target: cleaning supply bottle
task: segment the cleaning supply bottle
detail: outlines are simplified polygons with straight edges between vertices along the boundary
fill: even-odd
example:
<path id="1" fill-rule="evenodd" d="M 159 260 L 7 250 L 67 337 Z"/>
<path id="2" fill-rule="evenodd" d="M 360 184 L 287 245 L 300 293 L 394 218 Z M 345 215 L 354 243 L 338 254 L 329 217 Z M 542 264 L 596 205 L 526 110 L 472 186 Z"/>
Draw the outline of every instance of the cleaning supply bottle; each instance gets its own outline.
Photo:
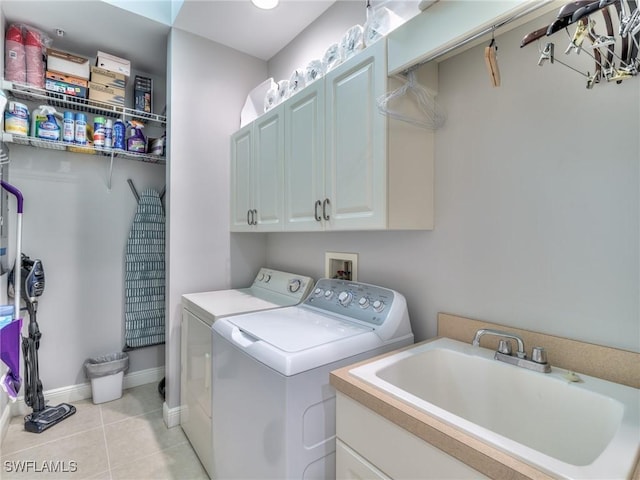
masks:
<path id="1" fill-rule="evenodd" d="M 127 140 L 127 151 L 135 153 L 146 153 L 146 139 L 142 131 L 144 127 L 143 124 L 134 120 L 128 121 L 131 128 L 131 133 Z"/>
<path id="2" fill-rule="evenodd" d="M 105 128 L 106 120 L 104 117 L 98 116 L 94 118 L 94 128 L 93 137 L 94 147 L 99 148 L 103 148 L 105 145 Z"/>
<path id="3" fill-rule="evenodd" d="M 126 128 L 125 123 L 118 119 L 114 122 L 112 130 L 113 144 L 113 150 L 126 150 L 126 143 L 125 139 L 126 133 Z"/>
<path id="4" fill-rule="evenodd" d="M 67 143 L 73 143 L 75 136 L 75 126 L 74 113 L 70 111 L 65 111 L 63 121 L 63 141 Z"/>
<path id="5" fill-rule="evenodd" d="M 75 120 L 75 143 L 79 145 L 87 145 L 87 136 L 86 131 L 87 127 L 86 116 L 84 113 L 76 113 Z"/>
<path id="6" fill-rule="evenodd" d="M 113 122 L 111 119 L 107 119 L 105 123 L 105 144 L 104 146 L 106 150 L 111 150 L 113 146 Z"/>
<path id="7" fill-rule="evenodd" d="M 46 105 L 42 105 L 33 110 L 32 114 L 31 127 L 32 136 L 41 139 L 59 141 L 61 136 L 61 127 L 56 117 L 57 113 L 55 108 Z"/>

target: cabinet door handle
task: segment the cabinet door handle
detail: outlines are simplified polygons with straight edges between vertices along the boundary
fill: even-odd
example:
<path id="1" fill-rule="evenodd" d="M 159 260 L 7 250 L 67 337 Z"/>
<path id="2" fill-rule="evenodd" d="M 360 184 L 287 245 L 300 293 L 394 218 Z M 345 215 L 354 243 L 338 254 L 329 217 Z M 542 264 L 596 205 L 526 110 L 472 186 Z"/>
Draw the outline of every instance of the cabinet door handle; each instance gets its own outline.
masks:
<path id="1" fill-rule="evenodd" d="M 327 206 L 330 206 L 330 201 L 327 197 L 322 203 L 323 217 L 325 221 L 329 221 L 330 220 L 330 216 L 331 215 L 327 214 Z"/>
<path id="2" fill-rule="evenodd" d="M 251 217 L 252 211 L 253 210 L 247 210 L 247 223 L 248 225 L 252 225 Z"/>
<path id="3" fill-rule="evenodd" d="M 322 218 L 318 212 L 319 207 L 323 204 L 322 203 L 319 199 L 315 203 L 314 212 L 314 216 L 316 221 L 318 221 L 318 222 L 322 220 Z"/>
<path id="4" fill-rule="evenodd" d="M 258 224 L 257 215 L 258 214 L 257 209 L 255 209 L 252 211 L 253 221 L 252 225 L 256 225 Z"/>

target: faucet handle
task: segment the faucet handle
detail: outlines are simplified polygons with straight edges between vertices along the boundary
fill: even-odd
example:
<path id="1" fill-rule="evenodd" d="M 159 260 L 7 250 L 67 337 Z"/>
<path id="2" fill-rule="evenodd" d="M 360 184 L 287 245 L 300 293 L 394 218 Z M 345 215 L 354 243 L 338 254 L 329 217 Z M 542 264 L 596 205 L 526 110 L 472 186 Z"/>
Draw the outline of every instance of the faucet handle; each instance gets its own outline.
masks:
<path id="1" fill-rule="evenodd" d="M 547 362 L 547 355 L 545 349 L 542 347 L 533 347 L 532 352 L 532 361 L 536 363 L 542 364 L 546 364 Z"/>
<path id="2" fill-rule="evenodd" d="M 512 355 L 512 347 L 511 342 L 505 339 L 500 339 L 499 341 L 498 352 L 499 352 L 506 355 Z"/>

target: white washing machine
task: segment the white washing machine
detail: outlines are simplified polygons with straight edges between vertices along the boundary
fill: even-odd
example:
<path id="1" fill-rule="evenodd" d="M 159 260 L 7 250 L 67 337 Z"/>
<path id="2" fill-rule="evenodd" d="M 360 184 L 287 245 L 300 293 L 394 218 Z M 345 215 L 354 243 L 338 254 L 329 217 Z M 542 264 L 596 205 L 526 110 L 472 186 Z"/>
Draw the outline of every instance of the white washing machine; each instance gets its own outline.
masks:
<path id="1" fill-rule="evenodd" d="M 208 473 L 212 477 L 212 446 L 211 385 L 212 349 L 211 326 L 221 318 L 242 313 L 267 310 L 294 305 L 304 300 L 313 286 L 313 280 L 308 277 L 261 267 L 250 288 L 235 289 L 186 294 L 182 296 L 183 312 L 181 328 L 181 409 L 180 424 Z"/>
<path id="2" fill-rule="evenodd" d="M 329 383 L 329 371 L 360 360 L 414 343 L 404 296 L 392 290 L 367 284 L 330 279 L 320 279 L 311 295 L 299 306 L 229 317 L 216 322 L 212 327 L 213 347 L 213 479 L 335 479 L 335 392 Z"/>

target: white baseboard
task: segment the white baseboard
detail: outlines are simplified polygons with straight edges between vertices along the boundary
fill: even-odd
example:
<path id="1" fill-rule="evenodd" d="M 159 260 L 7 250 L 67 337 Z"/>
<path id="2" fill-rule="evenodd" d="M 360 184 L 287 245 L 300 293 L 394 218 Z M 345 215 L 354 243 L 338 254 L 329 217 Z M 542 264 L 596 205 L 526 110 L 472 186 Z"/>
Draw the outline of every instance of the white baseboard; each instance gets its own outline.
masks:
<path id="1" fill-rule="evenodd" d="M 124 376 L 123 384 L 123 388 L 127 389 L 151 383 L 159 383 L 165 375 L 165 367 L 163 366 L 144 370 L 133 372 Z"/>
<path id="2" fill-rule="evenodd" d="M 8 430 L 9 425 L 11 418 L 11 405 L 7 404 L 3 409 L 0 418 L 0 444 L 2 443 L 5 437 Z"/>
<path id="3" fill-rule="evenodd" d="M 167 403 L 164 401 L 163 408 L 163 418 L 167 428 L 172 428 L 180 425 L 181 406 L 172 408 L 168 407 Z"/>
<path id="4" fill-rule="evenodd" d="M 92 398 L 91 383 L 87 383 L 79 384 L 46 391 L 44 393 L 46 403 L 52 405 L 57 405 L 61 403 L 69 403 Z M 165 370 L 164 366 L 133 372 L 124 376 L 123 383 L 123 390 L 151 383 L 158 382 L 165 376 Z M 19 397 L 16 401 L 8 406 L 5 411 L 10 410 L 10 416 L 21 415 L 25 415 L 32 410 L 25 404 L 24 397 Z M 0 433 L 5 434 L 1 430 Z"/>

